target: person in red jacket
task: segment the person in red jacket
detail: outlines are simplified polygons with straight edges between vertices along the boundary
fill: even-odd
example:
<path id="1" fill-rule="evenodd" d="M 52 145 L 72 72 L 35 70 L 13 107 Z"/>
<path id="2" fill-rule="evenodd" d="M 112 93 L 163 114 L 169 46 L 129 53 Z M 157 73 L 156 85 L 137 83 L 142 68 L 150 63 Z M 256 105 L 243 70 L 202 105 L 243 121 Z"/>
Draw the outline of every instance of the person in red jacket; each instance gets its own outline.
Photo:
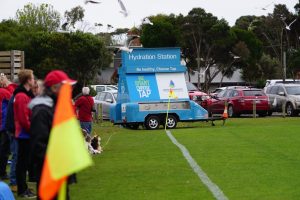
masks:
<path id="1" fill-rule="evenodd" d="M 10 175 L 9 175 L 11 190 L 15 192 L 17 191 L 15 171 L 16 161 L 17 156 L 16 155 L 16 141 L 13 136 L 14 132 L 10 128 L 14 125 L 10 125 L 10 123 L 14 123 L 14 120 L 7 119 L 12 112 L 8 109 L 11 109 L 11 102 L 13 97 L 12 95 L 17 86 L 17 84 L 10 82 L 4 74 L 0 74 L 0 109 L 1 107 L 0 114 L 0 135 L 1 139 L 0 146 L 0 178 L 3 180 L 8 178 L 7 171 L 6 173 L 7 167 L 7 163 L 10 152 L 12 154 L 11 159 L 12 161 L 10 165 Z M 6 100 L 9 99 L 9 101 Z"/>
<path id="2" fill-rule="evenodd" d="M 30 137 L 29 133 L 30 129 L 30 121 L 31 111 L 28 107 L 29 103 L 34 96 L 31 90 L 35 83 L 33 72 L 34 71 L 27 69 L 20 71 L 18 75 L 19 82 L 20 84 L 18 88 L 14 91 L 14 103 L 13 107 L 14 111 L 15 129 L 15 137 L 17 141 L 18 145 L 17 159 L 16 172 L 18 195 L 21 197 L 30 198 L 34 198 L 35 194 L 29 189 L 26 180 L 26 173 L 28 169 L 30 153 Z"/>
<path id="3" fill-rule="evenodd" d="M 0 136 L 1 140 L 0 145 L 0 177 L 2 180 L 7 179 L 8 179 L 8 176 L 6 171 L 6 167 L 10 151 L 9 146 L 10 145 L 9 140 L 9 135 L 8 135 L 5 127 L 6 121 L 7 108 L 9 100 L 10 99 L 12 94 L 6 89 L 2 87 L 0 87 Z"/>
<path id="4" fill-rule="evenodd" d="M 94 109 L 94 102 L 93 98 L 89 95 L 90 91 L 91 90 L 87 87 L 83 87 L 82 90 L 82 96 L 77 99 L 75 103 L 75 106 L 78 114 L 78 118 L 80 122 L 81 128 L 86 130 L 89 134 L 91 134 L 92 128 L 92 113 Z"/>

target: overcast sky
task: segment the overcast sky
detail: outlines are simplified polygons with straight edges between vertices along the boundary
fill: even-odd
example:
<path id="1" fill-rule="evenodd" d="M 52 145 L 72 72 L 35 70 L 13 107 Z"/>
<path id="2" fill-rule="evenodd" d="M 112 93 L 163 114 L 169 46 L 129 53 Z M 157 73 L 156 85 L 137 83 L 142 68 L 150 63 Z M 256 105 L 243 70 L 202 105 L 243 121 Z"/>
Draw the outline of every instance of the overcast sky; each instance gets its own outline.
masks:
<path id="1" fill-rule="evenodd" d="M 125 6 L 129 12 L 129 16 L 125 18 L 120 12 L 120 7 L 117 0 L 98 0 L 103 3 L 97 5 L 93 4 L 84 5 L 84 0 L 0 0 L 1 4 L 0 9 L 0 20 L 5 19 L 14 18 L 17 9 L 23 8 L 24 5 L 30 2 L 36 4 L 47 3 L 53 5 L 55 9 L 63 15 L 65 10 L 69 10 L 74 7 L 80 5 L 85 8 L 85 20 L 92 26 L 95 22 L 102 23 L 103 27 L 101 31 L 106 31 L 107 24 L 120 28 L 139 26 L 144 17 L 161 13 L 168 15 L 172 13 L 177 14 L 181 13 L 185 16 L 192 8 L 199 7 L 204 8 L 206 12 L 210 12 L 219 18 L 224 18 L 228 21 L 230 25 L 234 25 L 236 19 L 245 15 L 265 15 L 273 11 L 274 6 L 273 2 L 276 4 L 286 4 L 290 11 L 294 12 L 294 6 L 298 0 L 122 0 Z"/>

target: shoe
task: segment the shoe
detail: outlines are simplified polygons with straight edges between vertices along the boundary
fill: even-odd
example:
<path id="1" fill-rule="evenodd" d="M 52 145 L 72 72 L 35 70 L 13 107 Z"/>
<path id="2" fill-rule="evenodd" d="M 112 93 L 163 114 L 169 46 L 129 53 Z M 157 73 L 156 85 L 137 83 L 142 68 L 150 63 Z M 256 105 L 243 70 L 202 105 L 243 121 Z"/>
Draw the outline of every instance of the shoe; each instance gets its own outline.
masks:
<path id="1" fill-rule="evenodd" d="M 23 194 L 19 195 L 19 197 L 24 198 L 32 199 L 37 197 L 36 194 L 35 194 L 29 189 L 27 189 Z"/>
<path id="2" fill-rule="evenodd" d="M 11 185 L 10 188 L 12 192 L 16 193 L 17 191 L 17 185 Z"/>

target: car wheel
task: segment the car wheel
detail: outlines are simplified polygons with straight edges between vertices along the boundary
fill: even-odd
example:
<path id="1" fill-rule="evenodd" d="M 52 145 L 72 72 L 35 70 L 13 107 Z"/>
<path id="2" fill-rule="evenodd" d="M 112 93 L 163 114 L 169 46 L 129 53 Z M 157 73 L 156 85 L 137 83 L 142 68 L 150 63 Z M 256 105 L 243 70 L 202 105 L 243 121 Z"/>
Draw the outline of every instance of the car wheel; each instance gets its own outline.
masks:
<path id="1" fill-rule="evenodd" d="M 287 103 L 286 108 L 286 114 L 289 116 L 294 116 L 295 114 L 293 106 L 291 103 Z"/>
<path id="2" fill-rule="evenodd" d="M 273 111 L 272 113 L 272 111 L 268 111 L 267 114 L 268 116 L 272 116 Z"/>
<path id="3" fill-rule="evenodd" d="M 158 116 L 152 115 L 151 115 L 147 117 L 145 123 L 145 127 L 150 130 L 158 129 L 160 125 L 160 121 Z"/>
<path id="4" fill-rule="evenodd" d="M 235 113 L 234 115 L 233 107 L 234 106 L 230 105 L 228 107 L 228 117 L 231 117 L 229 118 L 234 117 Z"/>
<path id="5" fill-rule="evenodd" d="M 269 112 L 262 112 L 258 113 L 259 117 L 266 117 L 268 113 Z"/>
<path id="6" fill-rule="evenodd" d="M 177 118 L 173 115 L 168 115 L 167 124 L 166 122 L 166 127 L 169 129 L 175 128 L 177 125 Z"/>

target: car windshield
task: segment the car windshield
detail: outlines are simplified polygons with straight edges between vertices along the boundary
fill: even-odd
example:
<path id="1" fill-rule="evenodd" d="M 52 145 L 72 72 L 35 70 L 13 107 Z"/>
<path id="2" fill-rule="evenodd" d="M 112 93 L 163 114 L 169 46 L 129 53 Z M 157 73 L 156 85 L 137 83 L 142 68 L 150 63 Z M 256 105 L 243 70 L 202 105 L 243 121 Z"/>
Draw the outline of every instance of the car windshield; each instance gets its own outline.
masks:
<path id="1" fill-rule="evenodd" d="M 214 93 L 221 93 L 219 92 L 223 91 L 223 89 L 218 88 L 213 91 L 211 92 Z"/>
<path id="2" fill-rule="evenodd" d="M 244 95 L 247 96 L 265 96 L 263 92 L 260 90 L 244 90 Z"/>
<path id="3" fill-rule="evenodd" d="M 298 86 L 286 86 L 286 88 L 287 94 L 292 95 L 300 95 L 300 87 Z"/>
<path id="4" fill-rule="evenodd" d="M 189 82 L 187 82 L 187 87 L 188 91 L 199 91 L 199 89 L 193 84 Z"/>

